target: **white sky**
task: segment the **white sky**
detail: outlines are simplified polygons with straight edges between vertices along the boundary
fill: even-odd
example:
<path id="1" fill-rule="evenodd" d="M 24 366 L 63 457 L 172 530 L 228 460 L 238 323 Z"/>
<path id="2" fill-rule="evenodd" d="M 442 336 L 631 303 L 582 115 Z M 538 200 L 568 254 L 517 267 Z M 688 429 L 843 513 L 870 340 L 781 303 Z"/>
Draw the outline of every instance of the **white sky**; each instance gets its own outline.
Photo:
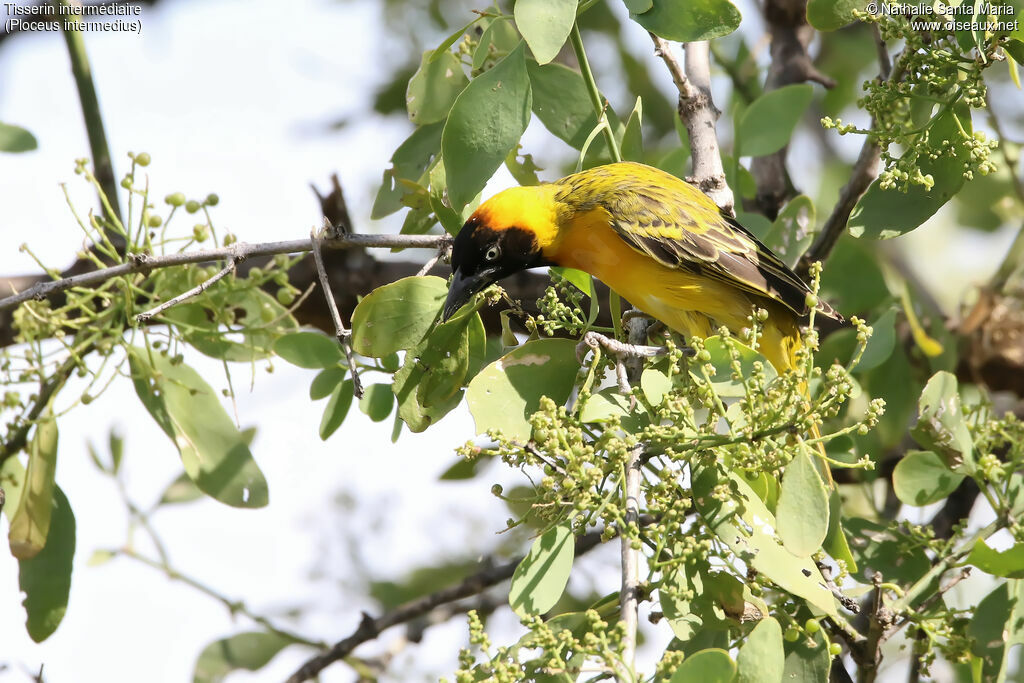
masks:
<path id="1" fill-rule="evenodd" d="M 356 222 L 366 221 L 382 168 L 410 128 L 400 119 L 363 118 L 374 87 L 387 73 L 375 65 L 388 55 L 376 1 L 301 0 L 296 2 L 167 0 L 142 12 L 142 35 L 90 34 L 86 39 L 117 172 L 124 174 L 128 150 L 152 154 L 150 173 L 154 198 L 179 190 L 196 199 L 216 191 L 222 199 L 213 216 L 219 232 L 229 229 L 248 241 L 287 239 L 307 234 L 319 217 L 309 181 L 325 189 L 330 173 L 339 172 Z M 235 372 L 242 426 L 260 426 L 253 451 L 270 484 L 271 505 L 259 511 L 238 511 L 210 501 L 163 510 L 154 517 L 177 568 L 266 614 L 295 605 L 315 606 L 312 618 L 295 629 L 331 641 L 349 635 L 370 603 L 357 601 L 361 586 L 344 585 L 354 571 L 345 543 L 353 538 L 376 578 L 398 580 L 407 569 L 428 560 L 472 558 L 497 546 L 506 511 L 481 482 L 468 485 L 436 483 L 437 476 L 455 460 L 451 449 L 474 432 L 464 410 L 422 436 L 404 435 L 396 446 L 389 442 L 391 423 L 372 424 L 354 408 L 342 429 L 324 445 L 316 435 L 323 403 L 311 404 L 306 393 L 313 372 L 294 369 L 279 361 L 273 374 L 259 370 L 250 395 L 246 368 Z M 71 600 L 65 621 L 49 640 L 37 646 L 26 636 L 17 585 L 17 562 L 0 552 L 0 664 L 7 664 L 0 681 L 27 681 L 22 666 L 35 669 L 43 662 L 48 681 L 189 681 L 195 658 L 208 641 L 251 628 L 244 618 L 233 622 L 222 606 L 157 572 L 122 559 L 94 569 L 85 564 L 94 549 L 119 546 L 124 540 L 125 516 L 112 482 L 97 474 L 84 449 L 90 440 L 103 452 L 111 425 L 125 434 L 127 486 L 137 504 L 147 506 L 182 469 L 175 450 L 145 412 L 127 383 L 118 381 L 102 399 L 62 419 L 59 480 L 77 514 L 78 536 Z M 16 249 L 24 241 L 52 267 L 67 265 L 82 236 L 64 204 L 58 183 L 67 182 L 78 207 L 91 207 L 95 196 L 73 173 L 73 158 L 89 156 L 80 109 L 60 34 L 17 35 L 0 47 L 0 121 L 26 126 L 40 141 L 36 153 L 0 156 L 0 273 L 35 272 L 33 263 Z M 449 673 L 465 630 L 460 621 L 430 631 L 422 644 L 408 648 L 393 669 Z M 281 681 L 308 656 L 290 649 L 257 674 L 237 674 L 232 680 Z M 200 357 L 188 359 L 218 388 L 224 384 L 219 364 Z M 338 664 L 325 672 L 325 681 L 352 681 L 348 668 Z M 322 133 L 324 123 L 350 117 L 350 125 L 335 135 Z M 348 514 L 334 501 L 341 493 L 358 501 Z M 392 223 L 358 229 L 397 229 Z"/>

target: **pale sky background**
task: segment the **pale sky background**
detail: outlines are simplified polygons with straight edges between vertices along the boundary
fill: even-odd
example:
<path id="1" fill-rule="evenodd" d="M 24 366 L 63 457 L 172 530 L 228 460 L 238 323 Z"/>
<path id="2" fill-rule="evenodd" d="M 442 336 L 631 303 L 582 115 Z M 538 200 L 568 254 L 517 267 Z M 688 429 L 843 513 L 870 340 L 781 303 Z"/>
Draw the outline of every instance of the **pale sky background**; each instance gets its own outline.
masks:
<path id="1" fill-rule="evenodd" d="M 219 233 L 230 230 L 249 242 L 304 237 L 319 219 L 310 181 L 325 189 L 330 173 L 339 172 L 359 231 L 398 230 L 394 220 L 373 226 L 367 217 L 382 169 L 411 126 L 400 117 L 367 117 L 374 87 L 390 73 L 377 63 L 391 58 L 375 0 L 300 0 L 295 2 L 166 0 L 142 11 L 142 34 L 88 34 L 86 39 L 117 173 L 127 171 L 127 151 L 149 151 L 152 195 L 158 199 L 177 190 L 197 199 L 216 191 L 221 200 L 213 215 Z M 436 480 L 454 461 L 453 449 L 473 434 L 472 420 L 460 409 L 422 436 L 405 433 L 397 444 L 390 444 L 391 420 L 375 425 L 353 408 L 344 426 L 325 444 L 316 435 L 324 402 L 310 403 L 306 390 L 314 374 L 277 361 L 272 375 L 259 364 L 251 394 L 247 367 L 233 371 L 241 425 L 259 427 L 253 451 L 270 484 L 271 505 L 259 511 L 235 510 L 209 500 L 159 511 L 154 519 L 178 568 L 266 615 L 297 605 L 310 608 L 311 618 L 297 625 L 281 620 L 295 630 L 334 642 L 354 630 L 361 610 L 377 611 L 352 582 L 350 542 L 375 578 L 399 580 L 409 568 L 434 561 L 474 558 L 496 547 L 508 511 L 488 492 L 490 481 L 517 482 L 517 478 L 492 466 L 489 479 L 461 485 Z M 122 558 L 97 568 L 85 565 L 94 550 L 123 544 L 126 516 L 112 481 L 98 474 L 85 451 L 88 440 L 104 453 L 108 430 L 115 426 L 126 438 L 125 476 L 135 503 L 148 506 L 182 469 L 175 449 L 147 415 L 127 382 L 117 382 L 100 400 L 61 419 L 58 479 L 76 513 L 78 538 L 69 612 L 57 632 L 41 646 L 27 638 L 17 583 L 17 562 L 0 552 L 0 665 L 0 681 L 23 681 L 44 662 L 47 681 L 188 681 L 201 648 L 215 639 L 253 628 L 244 617 L 234 621 L 220 604 L 147 568 Z M 67 182 L 78 207 L 91 207 L 95 196 L 73 172 L 75 158 L 89 156 L 79 105 L 61 35 L 44 33 L 13 36 L 0 46 L 0 121 L 25 126 L 40 140 L 35 153 L 0 156 L 0 274 L 37 270 L 17 246 L 26 241 L 43 261 L 58 268 L 70 263 L 82 236 L 63 201 L 58 183 Z M 424 641 L 405 650 L 391 670 L 450 674 L 465 633 L 464 619 L 428 630 Z M 984 278 L 1008 240 L 1006 235 L 948 244 L 969 263 L 931 271 L 966 282 Z M 281 681 L 308 657 L 307 651 L 288 649 L 260 672 L 235 674 L 231 681 Z M 616 589 L 615 576 L 599 570 L 614 563 L 614 548 L 602 558 L 588 557 L 580 580 L 606 592 Z M 543 161 L 560 152 L 535 121 L 525 145 Z M 188 359 L 217 389 L 225 385 L 219 363 L 197 355 Z M 759 33 L 762 24 L 749 3 L 742 3 L 744 30 Z M 349 668 L 338 664 L 325 671 L 324 681 L 352 681 Z M 324 125 L 341 117 L 351 121 L 340 133 L 326 133 Z M 797 181 L 814 176 L 813 165 L 797 164 Z M 355 500 L 348 511 L 337 505 L 339 497 Z M 490 189 L 511 183 L 503 172 Z M 646 43 L 641 28 L 629 40 Z M 600 49 L 592 53 L 600 77 Z M 516 622 L 503 616 L 508 633 Z M 616 84 L 601 83 L 613 95 Z"/>

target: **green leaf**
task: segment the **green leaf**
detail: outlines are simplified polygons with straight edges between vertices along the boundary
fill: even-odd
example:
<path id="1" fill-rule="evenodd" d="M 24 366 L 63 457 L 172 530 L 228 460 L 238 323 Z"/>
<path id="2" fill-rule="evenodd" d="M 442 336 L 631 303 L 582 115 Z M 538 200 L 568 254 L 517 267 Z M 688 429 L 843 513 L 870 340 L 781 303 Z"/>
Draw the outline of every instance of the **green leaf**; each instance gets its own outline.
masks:
<path id="1" fill-rule="evenodd" d="M 45 547 L 31 559 L 20 559 L 19 564 L 19 588 L 26 594 L 23 603 L 27 615 L 26 626 L 29 636 L 37 643 L 46 639 L 56 630 L 66 611 L 69 596 L 76 540 L 76 524 L 69 502 L 59 487 L 54 487 L 51 501 L 50 528 Z"/>
<path id="2" fill-rule="evenodd" d="M 577 0 L 518 0 L 514 7 L 514 16 L 517 27 L 529 46 L 538 63 L 542 65 L 551 62 L 557 55 L 566 41 L 572 28 L 576 16 Z"/>
<path id="3" fill-rule="evenodd" d="M 708 40 L 726 35 L 736 30 L 741 20 L 741 13 L 729 0 L 689 0 L 684 3 L 673 0 L 653 0 L 651 9 L 639 14 L 631 12 L 630 17 L 644 28 L 665 39 L 683 42 Z"/>
<path id="4" fill-rule="evenodd" d="M 867 344 L 859 362 L 853 369 L 861 372 L 873 369 L 886 361 L 892 353 L 895 347 L 896 337 L 895 328 L 897 309 L 891 308 L 872 325 L 873 333 Z"/>
<path id="5" fill-rule="evenodd" d="M 183 363 L 175 364 L 166 356 L 137 347 L 128 347 L 128 359 L 136 392 L 146 409 L 177 448 L 188 475 L 204 493 L 230 506 L 245 508 L 264 507 L 268 501 L 267 483 L 254 459 L 244 436 L 237 428 L 219 401 L 215 392 L 195 370 Z"/>
<path id="6" fill-rule="evenodd" d="M 829 497 L 829 529 L 822 547 L 831 557 L 837 560 L 842 560 L 846 562 L 848 570 L 852 573 L 856 573 L 859 567 L 852 553 L 842 522 L 841 508 L 842 503 L 838 488 L 831 490 Z"/>
<path id="7" fill-rule="evenodd" d="M 218 683 L 225 680 L 233 671 L 240 670 L 256 671 L 264 667 L 283 649 L 294 643 L 289 639 L 275 633 L 261 632 L 248 632 L 215 641 L 206 646 L 200 654 L 195 666 L 193 676 L 193 683 Z"/>
<path id="8" fill-rule="evenodd" d="M 868 4 L 867 0 L 808 0 L 806 13 L 808 23 L 820 31 L 834 31 L 856 21 L 853 12 L 856 10 L 865 11 Z"/>
<path id="9" fill-rule="evenodd" d="M 360 301 L 352 315 L 352 345 L 356 353 L 372 357 L 383 357 L 400 350 L 407 350 L 418 344 L 434 323 L 447 296 L 447 284 L 444 279 L 434 276 L 411 276 L 378 288 Z"/>
<path id="10" fill-rule="evenodd" d="M 829 673 L 832 660 L 822 630 L 812 636 L 802 637 L 793 642 L 784 641 L 785 660 L 784 664 L 783 679 L 787 683 L 821 683 L 829 680 Z"/>
<path id="11" fill-rule="evenodd" d="M 403 199 L 411 190 L 405 183 L 416 183 L 423 180 L 428 168 L 440 150 L 440 140 L 443 126 L 440 122 L 419 127 L 398 147 L 391 158 L 392 168 L 384 171 L 382 185 L 376 196 L 371 212 L 371 218 L 380 219 L 397 211 L 404 206 Z"/>
<path id="12" fill-rule="evenodd" d="M 18 126 L 0 122 L 0 152 L 19 153 L 34 150 L 38 147 L 37 141 L 33 134 L 27 130 Z"/>
<path id="13" fill-rule="evenodd" d="M 435 59 L 431 59 L 432 51 L 423 52 L 420 67 L 409 81 L 406 96 L 406 105 L 410 121 L 418 125 L 430 124 L 444 120 L 457 96 L 465 88 L 469 81 L 464 72 L 460 60 L 455 54 L 445 51 Z"/>
<path id="14" fill-rule="evenodd" d="M 484 70 L 489 61 L 495 61 L 514 49 L 519 43 L 521 38 L 507 14 L 500 16 L 486 18 L 487 26 L 483 31 L 473 56 L 472 68 L 474 73 Z"/>
<path id="15" fill-rule="evenodd" d="M 482 370 L 470 383 L 466 393 L 467 402 L 475 422 L 477 433 L 500 429 L 507 438 L 529 439 L 531 432 L 529 417 L 539 409 L 541 396 L 547 396 L 560 406 L 568 399 L 579 367 L 575 352 L 576 342 L 566 339 L 540 339 L 523 344 Z"/>
<path id="16" fill-rule="evenodd" d="M 375 422 L 381 422 L 389 416 L 394 405 L 394 397 L 390 385 L 379 383 L 368 385 L 364 390 L 364 394 L 359 403 L 360 410 Z"/>
<path id="17" fill-rule="evenodd" d="M 392 390 L 399 403 L 399 415 L 413 432 L 421 432 L 452 410 L 462 400 L 460 391 L 472 366 L 478 369 L 486 349 L 486 335 L 481 318 L 474 307 L 466 307 L 451 319 L 433 328 L 421 342 L 407 352 L 403 367 L 395 374 Z"/>
<path id="18" fill-rule="evenodd" d="M 982 571 L 995 576 L 1017 579 L 1024 579 L 1024 543 L 1018 542 L 1005 551 L 997 551 L 988 546 L 984 539 L 978 539 L 964 563 L 973 565 Z"/>
<path id="19" fill-rule="evenodd" d="M 932 562 L 921 547 L 908 544 L 904 536 L 896 534 L 888 526 L 857 517 L 844 520 L 844 525 L 851 539 L 851 549 L 861 570 L 855 575 L 864 583 L 870 583 L 874 571 L 880 572 L 887 580 L 897 582 L 902 585 L 909 585 L 921 578 L 932 567 Z"/>
<path id="20" fill-rule="evenodd" d="M 531 84 L 533 112 L 551 133 L 577 150 L 581 150 L 590 133 L 597 124 L 597 117 L 590 103 L 588 91 L 580 73 L 559 63 L 540 65 L 531 60 L 526 63 Z"/>
<path id="21" fill-rule="evenodd" d="M 320 400 L 331 395 L 344 380 L 347 374 L 346 369 L 336 366 L 326 368 L 316 375 L 310 386 L 309 395 L 311 400 Z"/>
<path id="22" fill-rule="evenodd" d="M 670 680 L 670 683 L 690 683 L 696 681 L 703 683 L 732 683 L 736 675 L 736 664 L 725 650 L 719 649 L 706 649 L 697 652 L 687 657 L 675 672 Z"/>
<path id="23" fill-rule="evenodd" d="M 457 98 L 450 112 L 442 134 L 442 158 L 445 166 L 449 197 L 453 208 L 460 208 L 471 201 L 482 189 L 510 152 L 518 143 L 529 122 L 532 98 L 525 56 L 525 42 L 521 44 L 491 69 L 472 81 Z"/>
<path id="24" fill-rule="evenodd" d="M 688 641 L 704 627 L 704 613 L 712 620 L 713 609 L 700 609 L 704 594 L 702 577 L 696 566 L 686 563 L 681 563 L 674 566 L 666 572 L 659 586 L 659 602 L 664 615 L 675 636 L 681 640 Z M 679 595 L 692 595 L 693 599 L 683 599 Z"/>
<path id="25" fill-rule="evenodd" d="M 766 232 L 760 236 L 762 241 L 788 265 L 793 268 L 816 236 L 815 208 L 812 200 L 805 195 L 799 195 L 789 201 Z"/>
<path id="26" fill-rule="evenodd" d="M 949 372 L 941 371 L 934 374 L 927 383 L 919 399 L 919 417 L 910 434 L 922 446 L 936 452 L 944 458 L 950 468 L 960 470 L 969 475 L 974 468 L 972 454 L 973 442 L 966 424 L 961 406 L 956 377 Z"/>
<path id="27" fill-rule="evenodd" d="M 662 371 L 652 367 L 649 367 L 644 369 L 641 375 L 641 388 L 645 397 L 652 406 L 656 406 L 660 405 L 664 397 L 672 388 L 672 380 Z"/>
<path id="28" fill-rule="evenodd" d="M 828 494 L 813 462 L 805 449 L 800 449 L 784 471 L 776 513 L 778 532 L 786 549 L 798 557 L 809 557 L 820 549 L 828 531 L 829 521 L 829 509 Z"/>
<path id="29" fill-rule="evenodd" d="M 38 555 L 46 545 L 52 521 L 51 515 L 54 508 L 55 474 L 58 438 L 57 423 L 48 409 L 46 415 L 38 424 L 28 448 L 29 456 L 24 482 L 16 509 L 10 517 L 9 542 L 12 555 L 19 559 L 30 559 Z"/>
<path id="30" fill-rule="evenodd" d="M 509 592 L 509 602 L 513 610 L 522 617 L 544 613 L 554 606 L 563 593 L 569 577 L 574 557 L 574 540 L 569 523 L 563 523 L 548 530 L 535 540 L 528 555 L 518 565 L 512 577 Z"/>
<path id="31" fill-rule="evenodd" d="M 735 555 L 786 591 L 803 598 L 819 609 L 832 616 L 837 614 L 833 596 L 827 588 L 814 562 L 807 558 L 796 557 L 779 543 L 775 518 L 746 482 L 734 474 L 730 474 L 727 481 L 714 466 L 694 466 L 692 490 L 695 508 L 716 535 Z M 740 502 L 719 500 L 711 494 L 720 484 L 730 484 L 739 494 Z"/>
<path id="32" fill-rule="evenodd" d="M 297 332 L 281 336 L 274 344 L 274 351 L 282 358 L 292 364 L 303 368 L 314 369 L 334 368 L 344 357 L 337 340 L 317 332 Z"/>
<path id="33" fill-rule="evenodd" d="M 738 127 L 740 151 L 738 156 L 750 156 L 754 157 L 769 155 L 781 149 L 788 143 L 797 124 L 810 103 L 814 88 L 806 83 L 786 86 L 767 92 L 749 105 L 741 116 Z"/>
<path id="34" fill-rule="evenodd" d="M 1010 656 L 1016 645 L 1024 643 L 1024 580 L 1010 579 L 997 587 L 978 604 L 966 633 L 972 639 L 971 652 L 983 660 L 981 676 L 977 680 L 1001 682 L 1007 680 L 1007 674 L 1011 666 L 1015 666 L 1019 658 Z"/>
<path id="35" fill-rule="evenodd" d="M 737 656 L 738 676 L 735 683 L 781 683 L 784 667 L 784 656 L 782 630 L 777 620 L 770 616 L 759 621 L 740 648 Z"/>
<path id="36" fill-rule="evenodd" d="M 352 380 L 344 380 L 335 387 L 330 395 L 330 399 L 325 407 L 319 427 L 319 435 L 322 440 L 326 441 L 342 424 L 350 408 L 353 398 L 354 385 Z"/>
<path id="37" fill-rule="evenodd" d="M 710 363 L 716 370 L 711 383 L 718 395 L 724 397 L 738 397 L 745 396 L 746 392 L 741 381 L 732 379 L 731 357 L 729 351 L 730 346 L 734 347 L 740 355 L 741 376 L 747 377 L 752 373 L 754 362 L 762 362 L 767 383 L 777 376 L 773 366 L 759 353 L 741 342 L 733 338 L 724 339 L 718 335 L 705 339 L 705 348 L 711 355 Z M 691 369 L 691 375 L 703 381 L 702 376 L 698 375 L 696 369 Z"/>
<path id="38" fill-rule="evenodd" d="M 944 153 L 934 160 L 926 154 L 921 155 L 918 165 L 922 174 L 932 176 L 934 183 L 930 190 L 921 185 L 911 185 L 905 193 L 895 189 L 883 190 L 876 179 L 860 199 L 852 212 L 848 225 L 849 233 L 855 237 L 866 237 L 874 239 L 887 239 L 899 236 L 920 226 L 960 190 L 964 183 L 963 170 L 967 153 L 960 149 L 960 155 L 954 156 Z M 930 139 L 936 146 L 940 141 L 958 139 L 960 135 L 954 112 L 950 111 L 940 115 L 931 128 Z M 969 115 L 961 124 L 968 133 L 972 129 Z"/>
<path id="39" fill-rule="evenodd" d="M 643 161 L 642 120 L 643 110 L 641 97 L 637 97 L 634 107 L 627 121 L 621 140 L 621 153 L 625 161 Z"/>
<path id="40" fill-rule="evenodd" d="M 897 464 L 893 473 L 893 485 L 897 498 L 906 505 L 923 506 L 943 500 L 957 488 L 964 479 L 964 475 L 951 471 L 941 457 L 930 451 L 909 451 Z"/>
<path id="41" fill-rule="evenodd" d="M 187 473 L 183 472 L 167 486 L 159 501 L 159 505 L 170 504 L 178 504 L 191 502 L 201 498 L 203 494 L 189 477 Z"/>

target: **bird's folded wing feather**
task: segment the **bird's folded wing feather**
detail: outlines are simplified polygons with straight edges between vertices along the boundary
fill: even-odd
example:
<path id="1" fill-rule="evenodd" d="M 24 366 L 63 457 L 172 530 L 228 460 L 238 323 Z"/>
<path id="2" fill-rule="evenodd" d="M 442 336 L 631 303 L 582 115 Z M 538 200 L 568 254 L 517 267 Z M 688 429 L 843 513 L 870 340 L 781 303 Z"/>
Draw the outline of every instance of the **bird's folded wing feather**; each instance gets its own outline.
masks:
<path id="1" fill-rule="evenodd" d="M 807 314 L 806 296 L 810 290 L 791 269 L 735 220 L 722 215 L 712 201 L 694 187 L 680 184 L 684 188 L 638 187 L 629 192 L 620 191 L 600 204 L 609 212 L 611 228 L 631 247 L 667 266 L 693 271 L 781 303 L 799 316 Z M 829 305 L 822 302 L 817 309 L 831 317 L 839 316 Z"/>

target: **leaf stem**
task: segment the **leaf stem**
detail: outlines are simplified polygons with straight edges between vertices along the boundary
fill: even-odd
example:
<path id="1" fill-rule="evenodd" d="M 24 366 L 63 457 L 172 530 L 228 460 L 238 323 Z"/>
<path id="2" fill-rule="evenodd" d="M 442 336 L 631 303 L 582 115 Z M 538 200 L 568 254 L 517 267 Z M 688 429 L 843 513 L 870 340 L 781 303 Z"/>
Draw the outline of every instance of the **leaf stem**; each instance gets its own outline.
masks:
<path id="1" fill-rule="evenodd" d="M 571 43 L 580 68 L 581 74 L 586 85 L 592 105 L 598 118 L 598 124 L 605 123 L 604 132 L 612 159 L 616 162 L 622 162 L 621 153 L 613 131 L 607 123 L 606 108 L 599 91 L 584 48 L 578 24 L 574 23 L 570 36 Z"/>

